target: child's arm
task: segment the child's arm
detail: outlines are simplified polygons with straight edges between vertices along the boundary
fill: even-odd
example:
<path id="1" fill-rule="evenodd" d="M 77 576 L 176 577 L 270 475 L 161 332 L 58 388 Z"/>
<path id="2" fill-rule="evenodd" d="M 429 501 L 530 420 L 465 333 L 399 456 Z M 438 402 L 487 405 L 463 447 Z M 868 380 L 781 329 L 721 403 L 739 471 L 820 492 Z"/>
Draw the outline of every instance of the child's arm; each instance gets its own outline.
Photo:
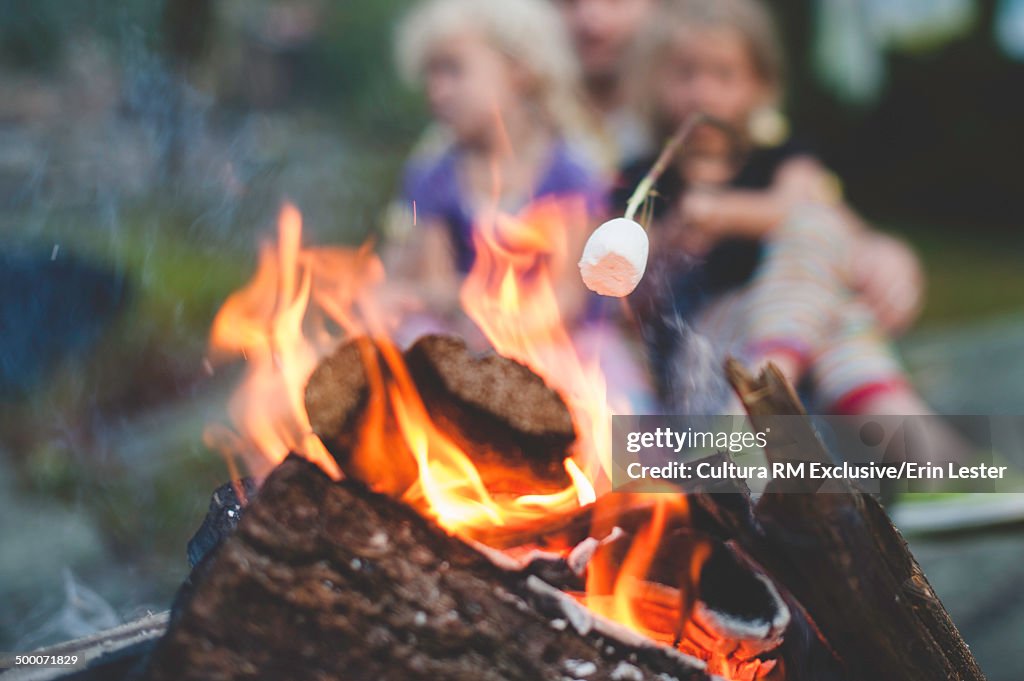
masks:
<path id="1" fill-rule="evenodd" d="M 679 213 L 681 222 L 699 237 L 709 241 L 731 236 L 758 238 L 770 235 L 791 213 L 798 204 L 809 202 L 830 204 L 853 235 L 846 286 L 860 294 L 873 311 L 882 327 L 891 333 L 906 330 L 919 313 L 923 299 L 924 280 L 917 257 L 907 245 L 870 227 L 851 209 L 840 201 L 837 189 L 828 172 L 811 157 L 798 157 L 785 163 L 779 170 L 772 186 L 766 190 L 690 191 L 680 202 Z"/>
<path id="2" fill-rule="evenodd" d="M 785 218 L 796 205 L 802 202 L 813 201 L 835 203 L 837 196 L 828 173 L 812 157 L 802 156 L 786 162 L 779 170 L 771 187 L 761 190 L 695 188 L 686 193 L 680 201 L 679 211 L 684 224 L 690 228 L 711 238 L 734 237 L 759 238 L 771 233 Z"/>
<path id="3" fill-rule="evenodd" d="M 454 253 L 449 232 L 441 222 L 431 222 L 421 225 L 421 237 L 417 246 L 419 275 L 416 280 L 422 286 L 421 293 L 428 309 L 446 317 L 454 316 L 459 311 L 459 281 Z"/>

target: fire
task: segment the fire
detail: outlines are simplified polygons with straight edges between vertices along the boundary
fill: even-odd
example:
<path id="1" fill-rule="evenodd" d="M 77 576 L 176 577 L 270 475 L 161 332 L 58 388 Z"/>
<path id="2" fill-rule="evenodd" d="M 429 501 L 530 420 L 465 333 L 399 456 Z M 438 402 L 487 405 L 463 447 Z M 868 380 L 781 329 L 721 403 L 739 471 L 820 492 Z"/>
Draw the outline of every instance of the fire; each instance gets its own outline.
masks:
<path id="1" fill-rule="evenodd" d="M 670 645 L 675 645 L 680 637 L 682 623 L 688 615 L 692 603 L 686 600 L 699 582 L 699 574 L 709 552 L 703 541 L 689 541 L 682 548 L 666 545 L 665 538 L 670 530 L 686 527 L 689 515 L 688 503 L 682 494 L 658 493 L 617 495 L 611 519 L 591 528 L 594 536 L 608 536 L 614 524 L 630 509 L 647 509 L 648 516 L 629 541 L 621 540 L 597 552 L 588 566 L 586 592 L 580 599 L 588 608 L 637 632 Z M 658 618 L 644 612 L 643 605 L 651 599 L 651 592 L 660 577 L 663 581 L 666 576 L 653 574 L 659 554 L 668 551 L 687 555 L 675 555 L 672 564 L 684 564 L 687 569 L 683 574 L 670 575 L 680 596 L 669 604 L 670 616 Z M 624 556 L 617 543 L 626 543 Z"/>
<path id="2" fill-rule="evenodd" d="M 642 586 L 648 579 L 648 575 L 667 525 L 671 516 L 685 516 L 688 511 L 684 497 L 657 494 L 652 496 L 653 506 L 649 519 L 633 538 L 624 557 L 621 561 L 615 559 L 610 550 L 597 553 L 588 568 L 585 603 L 589 608 L 640 633 L 651 634 L 650 629 L 644 623 L 636 607 L 637 603 L 642 600 Z M 595 527 L 595 534 L 608 529 Z"/>
<path id="3" fill-rule="evenodd" d="M 352 286 L 336 288 L 336 292 L 348 296 L 341 304 L 350 308 L 357 293 L 382 278 L 384 269 L 364 251 L 335 253 L 333 258 L 322 258 L 318 253 L 301 249 L 301 217 L 295 206 L 285 205 L 279 217 L 277 245 L 264 244 L 261 249 L 256 273 L 250 283 L 229 297 L 215 317 L 211 333 L 212 359 L 245 358 L 246 368 L 241 384 L 229 402 L 228 411 L 237 429 L 237 437 L 217 426 L 206 430 L 207 442 L 242 456 L 254 475 L 262 476 L 292 451 L 302 454 L 319 465 L 336 480 L 342 473 L 319 439 L 312 435 L 302 398 L 304 383 L 327 348 L 324 334 L 307 334 L 304 327 L 314 280 L 319 283 L 325 279 L 327 260 L 343 271 L 351 272 Z"/>
<path id="4" fill-rule="evenodd" d="M 363 420 L 358 457 L 381 469 L 382 478 L 388 463 L 381 455 L 401 445 L 416 459 L 419 477 L 403 498 L 437 520 L 443 528 L 468 535 L 482 528 L 534 521 L 552 512 L 570 510 L 595 498 L 591 483 L 578 464 L 568 458 L 565 465 L 572 485 L 553 494 L 495 495 L 487 489 L 471 458 L 432 422 L 396 346 L 388 340 L 398 321 L 387 314 L 384 268 L 367 245 L 359 249 L 302 247 L 300 215 L 293 205 L 285 205 L 278 220 L 278 243 L 263 245 L 254 279 L 225 302 L 215 319 L 210 339 L 213 359 L 244 357 L 246 367 L 242 382 L 228 406 L 235 432 L 216 425 L 207 430 L 207 441 L 232 456 L 241 455 L 252 473 L 261 476 L 291 452 L 301 453 L 337 479 L 343 474 L 325 446 L 313 433 L 303 401 L 305 385 L 317 362 L 346 337 L 364 336 L 375 340 L 361 345 L 372 394 Z M 390 414 L 395 420 L 397 432 L 384 426 Z"/>
<path id="5" fill-rule="evenodd" d="M 496 497 L 489 492 L 470 457 L 433 423 L 396 346 L 390 343 L 380 343 L 379 348 L 392 378 L 387 384 L 388 402 L 393 410 L 401 438 L 416 460 L 420 476 L 403 498 L 433 516 L 441 526 L 453 532 L 472 535 L 474 530 L 490 526 L 501 526 L 539 519 L 554 511 L 568 510 L 578 506 L 576 483 L 585 484 L 585 479 L 573 478 L 574 484 L 559 493 L 543 495 L 522 495 L 510 498 Z M 567 469 L 572 477 L 572 462 L 567 460 Z"/>
<path id="6" fill-rule="evenodd" d="M 384 267 L 368 243 L 360 248 L 303 247 L 301 216 L 296 208 L 285 204 L 279 217 L 276 243 L 263 245 L 253 280 L 227 299 L 214 321 L 210 340 L 212 360 L 245 359 L 242 381 L 227 407 L 234 428 L 211 426 L 206 441 L 226 453 L 234 475 L 233 456 L 241 456 L 252 473 L 260 478 L 292 451 L 304 455 L 337 480 L 344 473 L 312 429 L 304 404 L 304 388 L 317 363 L 346 338 L 358 338 L 371 396 L 363 413 L 356 452 L 360 470 L 380 477 L 379 489 L 398 495 L 449 531 L 473 539 L 489 528 L 525 525 L 590 504 L 607 490 L 611 460 L 611 415 L 606 382 L 596 360 L 578 352 L 563 312 L 564 276 L 574 270 L 576 240 L 587 223 L 582 201 L 538 201 L 517 217 L 494 213 L 479 221 L 475 233 L 476 259 L 459 296 L 464 310 L 500 354 L 526 364 L 560 393 L 570 409 L 579 438 L 564 464 L 571 483 L 555 493 L 516 495 L 491 491 L 473 461 L 474 452 L 465 452 L 431 418 L 393 338 L 399 319 L 390 313 Z M 653 618 L 642 609 L 656 581 L 651 576 L 668 529 L 685 525 L 688 513 L 685 496 L 680 494 L 620 495 L 613 498 L 622 513 L 638 502 L 652 511 L 625 550 L 618 541 L 597 552 L 588 568 L 586 593 L 579 597 L 590 609 L 665 644 L 677 645 L 708 548 L 697 541 L 685 559 L 686 573 L 675 576 L 680 598 L 670 606 L 671 618 Z M 394 451 L 407 452 L 415 462 L 411 484 L 391 469 Z M 594 527 L 593 537 L 607 536 L 613 527 Z"/>

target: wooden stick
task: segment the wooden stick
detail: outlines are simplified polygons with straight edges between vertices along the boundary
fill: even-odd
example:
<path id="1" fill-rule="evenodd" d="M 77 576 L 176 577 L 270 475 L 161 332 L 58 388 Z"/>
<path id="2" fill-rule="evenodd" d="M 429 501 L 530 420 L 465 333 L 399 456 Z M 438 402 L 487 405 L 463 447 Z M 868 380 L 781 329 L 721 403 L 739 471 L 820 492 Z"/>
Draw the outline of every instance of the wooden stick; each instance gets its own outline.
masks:
<path id="1" fill-rule="evenodd" d="M 628 200 L 626 210 L 623 217 L 629 220 L 633 220 L 639 208 L 653 191 L 655 185 L 694 130 L 702 125 L 711 124 L 730 132 L 731 128 L 721 121 L 704 113 L 696 112 L 687 117 L 666 142 L 652 167 L 641 180 Z"/>

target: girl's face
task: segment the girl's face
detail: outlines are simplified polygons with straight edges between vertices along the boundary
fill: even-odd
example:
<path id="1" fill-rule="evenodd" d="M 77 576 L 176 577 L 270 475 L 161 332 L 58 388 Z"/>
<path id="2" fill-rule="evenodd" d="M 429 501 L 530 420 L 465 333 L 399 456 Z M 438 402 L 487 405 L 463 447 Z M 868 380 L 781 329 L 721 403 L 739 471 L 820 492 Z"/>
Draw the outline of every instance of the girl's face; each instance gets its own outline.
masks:
<path id="1" fill-rule="evenodd" d="M 487 44 L 483 37 L 473 32 L 464 32 L 453 36 L 439 44 L 430 52 L 425 69 L 425 88 L 431 110 L 437 121 L 449 128 L 460 143 L 472 145 L 485 144 L 493 139 L 498 130 L 499 118 L 519 101 L 522 87 L 516 71 L 509 59 Z"/>
<path id="2" fill-rule="evenodd" d="M 739 130 L 746 130 L 748 120 L 752 113 L 772 97 L 771 89 L 758 73 L 746 41 L 738 31 L 728 28 L 686 29 L 679 32 L 669 49 L 655 77 L 656 105 L 670 126 L 680 125 L 692 112 L 699 111 L 718 118 L 734 126 Z"/>

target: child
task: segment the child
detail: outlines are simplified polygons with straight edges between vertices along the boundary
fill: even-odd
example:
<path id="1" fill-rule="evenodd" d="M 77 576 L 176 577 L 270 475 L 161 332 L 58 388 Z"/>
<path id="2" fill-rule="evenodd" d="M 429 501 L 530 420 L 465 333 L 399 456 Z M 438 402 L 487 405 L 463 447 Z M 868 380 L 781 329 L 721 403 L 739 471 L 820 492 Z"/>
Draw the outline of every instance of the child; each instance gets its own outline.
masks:
<path id="1" fill-rule="evenodd" d="M 782 57 L 775 29 L 764 7 L 753 0 L 667 0 L 639 43 L 636 94 L 658 138 L 663 139 L 697 111 L 715 118 L 721 125 L 703 125 L 690 137 L 674 167 L 660 180 L 654 206 L 653 251 L 660 256 L 649 282 L 669 281 L 670 291 L 646 291 L 657 302 L 669 297 L 673 312 L 707 338 L 717 350 L 740 355 L 752 363 L 775 362 L 795 383 L 808 378 L 818 408 L 831 413 L 928 413 L 928 409 L 911 389 L 882 332 L 902 329 L 914 316 L 921 295 L 916 259 L 903 244 L 869 230 L 839 202 L 834 182 L 816 160 L 786 134 L 783 120 L 775 111 L 782 97 Z M 676 351 L 679 333 L 663 323 L 665 307 L 648 307 L 643 314 L 655 329 L 654 357 L 663 359 Z M 651 163 L 651 158 L 625 169 L 622 187 L 627 196 Z M 666 400 L 680 402 L 679 384 L 668 381 L 661 386 Z M 656 375 L 672 375 L 662 367 Z"/>
<path id="2" fill-rule="evenodd" d="M 415 8 L 400 27 L 397 45 L 399 64 L 407 79 L 422 83 L 435 121 L 446 138 L 417 153 L 405 167 L 401 201 L 415 210 L 415 224 L 405 245 L 404 270 L 418 284 L 432 310 L 445 316 L 457 313 L 459 280 L 470 270 L 474 258 L 473 223 L 483 211 L 497 209 L 514 214 L 535 199 L 550 196 L 580 196 L 596 211 L 601 210 L 605 189 L 580 152 L 568 141 L 566 133 L 579 117 L 574 95 L 576 79 L 574 60 L 563 35 L 557 13 L 542 0 L 431 0 Z"/>
<path id="3" fill-rule="evenodd" d="M 416 213 L 407 234 L 392 235 L 391 266 L 412 282 L 430 317 L 446 328 L 473 336 L 459 305 L 460 284 L 475 262 L 474 234 L 481 218 L 499 212 L 513 215 L 542 200 L 565 200 L 585 207 L 583 211 L 568 211 L 577 218 L 553 223 L 552 242 L 565 243 L 563 262 L 551 262 L 562 319 L 568 326 L 586 321 L 589 302 L 574 264 L 586 235 L 606 210 L 607 187 L 570 135 L 581 130 L 576 65 L 557 9 L 546 0 L 429 0 L 414 9 L 400 28 L 397 47 L 400 66 L 410 79 L 422 82 L 435 122 L 445 131 L 445 141 L 415 155 L 406 166 L 401 201 Z M 625 383 L 639 379 L 623 373 L 626 359 L 611 350 L 617 343 L 602 343 L 602 363 L 622 375 L 609 381 Z M 573 333 L 576 340 L 587 334 Z"/>

